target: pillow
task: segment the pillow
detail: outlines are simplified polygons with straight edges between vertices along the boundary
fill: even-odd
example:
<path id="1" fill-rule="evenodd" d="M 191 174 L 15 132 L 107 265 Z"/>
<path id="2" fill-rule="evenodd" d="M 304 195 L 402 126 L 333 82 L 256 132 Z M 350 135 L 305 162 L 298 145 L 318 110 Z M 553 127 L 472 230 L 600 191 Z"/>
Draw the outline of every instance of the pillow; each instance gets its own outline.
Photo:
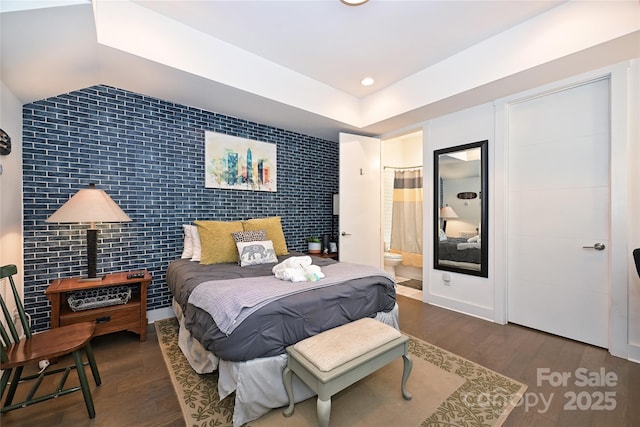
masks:
<path id="1" fill-rule="evenodd" d="M 441 229 L 439 231 L 439 240 L 442 241 L 446 241 L 447 239 L 446 233 Z"/>
<path id="2" fill-rule="evenodd" d="M 236 243 L 239 256 L 239 262 L 241 266 L 246 266 L 271 263 L 278 263 L 278 258 L 276 257 L 272 241 L 267 240 L 265 241 L 253 241 L 245 242 L 241 241 Z"/>
<path id="3" fill-rule="evenodd" d="M 257 230 L 253 231 L 244 231 L 231 233 L 236 243 L 241 242 L 245 242 L 266 241 L 267 239 L 265 230 Z M 240 257 L 238 259 L 238 265 L 242 265 Z"/>
<path id="4" fill-rule="evenodd" d="M 190 225 L 191 232 L 192 236 L 193 250 L 193 255 L 190 261 L 199 262 L 201 258 L 201 242 L 200 237 L 197 226 L 193 225 Z"/>
<path id="5" fill-rule="evenodd" d="M 289 253 L 287 247 L 285 238 L 281 224 L 281 217 L 277 216 L 274 217 L 260 218 L 243 221 L 243 227 L 244 231 L 265 230 L 267 239 L 272 241 L 275 252 L 277 256 L 285 255 Z"/>
<path id="6" fill-rule="evenodd" d="M 257 230 L 253 231 L 245 231 L 231 233 L 236 243 L 241 242 L 266 241 L 267 239 L 265 230 Z"/>
<path id="7" fill-rule="evenodd" d="M 184 237 L 183 250 L 181 257 L 183 259 L 189 259 L 193 257 L 193 238 L 191 230 L 192 225 L 187 224 L 182 225 Z"/>
<path id="8" fill-rule="evenodd" d="M 480 242 L 480 237 L 479 235 L 475 235 L 467 240 L 468 243 Z"/>
<path id="9" fill-rule="evenodd" d="M 232 234 L 233 232 L 242 231 L 242 222 L 238 221 L 229 222 L 223 221 L 195 221 L 199 233 L 202 250 L 200 264 L 212 264 L 234 262 L 238 262 L 238 252 Z"/>

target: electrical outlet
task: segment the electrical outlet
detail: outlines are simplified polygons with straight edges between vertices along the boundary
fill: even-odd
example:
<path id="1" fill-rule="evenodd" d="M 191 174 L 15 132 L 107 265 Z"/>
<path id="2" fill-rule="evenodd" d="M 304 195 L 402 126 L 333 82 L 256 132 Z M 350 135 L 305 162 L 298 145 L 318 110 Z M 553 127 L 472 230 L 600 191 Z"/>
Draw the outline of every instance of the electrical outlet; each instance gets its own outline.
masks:
<path id="1" fill-rule="evenodd" d="M 451 286 L 451 277 L 449 273 L 443 273 L 442 277 L 443 281 L 443 284 L 447 286 Z"/>

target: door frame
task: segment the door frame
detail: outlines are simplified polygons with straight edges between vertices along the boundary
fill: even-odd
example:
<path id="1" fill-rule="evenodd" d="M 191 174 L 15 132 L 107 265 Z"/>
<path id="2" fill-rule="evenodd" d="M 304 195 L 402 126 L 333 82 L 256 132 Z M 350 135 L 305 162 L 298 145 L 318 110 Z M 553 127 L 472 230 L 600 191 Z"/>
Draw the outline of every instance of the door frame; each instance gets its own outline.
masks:
<path id="1" fill-rule="evenodd" d="M 496 148 L 495 155 L 496 169 L 504 172 L 495 176 L 494 204 L 493 209 L 495 217 L 494 240 L 494 257 L 505 262 L 495 264 L 495 321 L 503 324 L 508 322 L 507 309 L 507 298 L 508 286 L 507 282 L 508 192 L 507 172 L 508 166 L 508 128 L 509 124 L 508 111 L 510 105 L 553 92 L 565 90 L 597 79 L 608 78 L 610 85 L 610 221 L 610 249 L 608 253 L 609 271 L 609 326 L 608 349 L 612 355 L 624 358 L 628 358 L 628 273 L 629 269 L 628 238 L 628 178 L 629 170 L 627 152 L 628 129 L 630 125 L 627 114 L 629 79 L 630 68 L 635 68 L 631 62 L 623 63 L 547 85 L 495 101 L 496 116 L 495 129 Z"/>

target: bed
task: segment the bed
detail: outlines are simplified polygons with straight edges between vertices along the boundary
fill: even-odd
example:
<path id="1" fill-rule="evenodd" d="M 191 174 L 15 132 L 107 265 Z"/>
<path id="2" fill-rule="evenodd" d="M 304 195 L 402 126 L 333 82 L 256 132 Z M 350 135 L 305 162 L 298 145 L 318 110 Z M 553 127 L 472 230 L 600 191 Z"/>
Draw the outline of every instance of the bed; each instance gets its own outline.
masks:
<path id="1" fill-rule="evenodd" d="M 395 280 L 382 270 L 356 264 L 342 263 L 326 258 L 313 257 L 313 264 L 319 266 L 326 277 L 315 282 L 295 283 L 278 280 L 271 271 L 275 263 L 241 266 L 236 262 L 224 262 L 204 264 L 187 259 L 172 260 L 167 270 L 167 284 L 173 296 L 173 308 L 180 323 L 179 344 L 193 368 L 199 373 L 207 373 L 217 369 L 219 373 L 218 387 L 221 399 L 235 391 L 234 426 L 239 426 L 259 417 L 273 408 L 284 406 L 289 402 L 282 382 L 281 373 L 286 363 L 285 347 L 325 330 L 365 317 L 372 317 L 398 328 L 398 309 L 395 298 Z M 245 307 L 246 302 L 231 301 L 232 298 L 271 287 L 291 289 L 250 307 Z M 315 394 L 299 380 L 293 383 L 296 402 L 310 397 Z M 234 314 L 221 317 L 218 311 L 221 300 L 224 305 L 241 306 Z M 278 263 L 303 254 L 293 252 L 276 257 Z"/>
<path id="2" fill-rule="evenodd" d="M 445 240 L 441 240 L 439 243 L 439 248 L 438 257 L 440 261 L 458 262 L 462 263 L 481 264 L 481 257 L 480 242 L 469 242 L 467 238 L 453 238 L 449 237 Z"/>

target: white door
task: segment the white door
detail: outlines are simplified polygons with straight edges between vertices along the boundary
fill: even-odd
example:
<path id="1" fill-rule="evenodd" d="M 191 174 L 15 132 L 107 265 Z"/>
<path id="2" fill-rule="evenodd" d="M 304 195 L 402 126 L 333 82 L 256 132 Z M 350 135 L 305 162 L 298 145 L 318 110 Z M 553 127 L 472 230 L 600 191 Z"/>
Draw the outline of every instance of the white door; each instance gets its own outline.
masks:
<path id="1" fill-rule="evenodd" d="M 376 138 L 340 133 L 339 138 L 340 147 L 339 212 L 339 261 L 364 264 L 382 268 L 383 252 L 381 224 L 382 199 L 381 188 L 381 141 Z"/>
<path id="2" fill-rule="evenodd" d="M 508 321 L 602 347 L 608 347 L 609 255 L 610 194 L 609 183 L 610 124 L 609 119 L 609 79 L 602 79 L 510 105 L 508 109 L 508 192 L 507 253 Z"/>

